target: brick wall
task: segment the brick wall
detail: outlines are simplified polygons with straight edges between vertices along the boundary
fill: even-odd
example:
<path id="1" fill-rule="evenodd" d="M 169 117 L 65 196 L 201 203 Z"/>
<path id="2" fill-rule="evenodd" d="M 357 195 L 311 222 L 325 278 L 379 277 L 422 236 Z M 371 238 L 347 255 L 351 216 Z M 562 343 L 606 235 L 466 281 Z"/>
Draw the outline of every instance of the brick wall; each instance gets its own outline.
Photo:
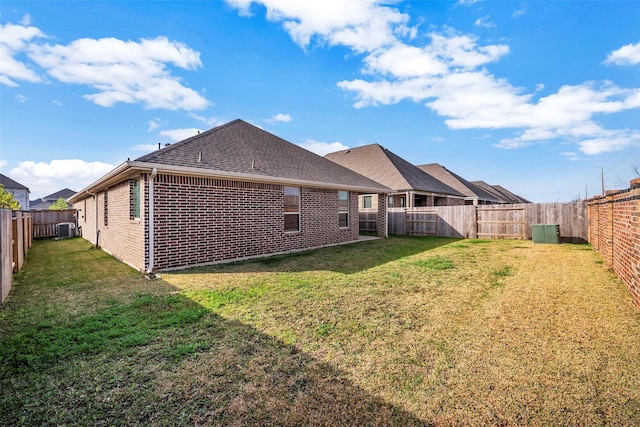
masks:
<path id="1" fill-rule="evenodd" d="M 98 223 L 100 232 L 99 243 L 102 248 L 118 259 L 140 270 L 145 268 L 145 223 L 143 219 L 130 219 L 130 185 L 128 180 L 102 192 L 98 193 Z M 144 177 L 140 177 L 140 189 L 145 188 Z M 104 213 L 105 201 L 105 194 L 107 194 L 107 218 Z M 141 217 L 144 211 L 144 204 L 141 202 Z M 104 220 L 108 218 L 107 226 Z"/>
<path id="2" fill-rule="evenodd" d="M 597 251 L 601 253 L 605 261 L 605 265 L 613 270 L 628 288 L 630 292 L 635 305 L 640 309 L 640 178 L 631 181 L 630 189 L 608 191 L 602 196 L 594 197 L 588 201 L 589 233 L 589 241 Z"/>
<path id="3" fill-rule="evenodd" d="M 143 219 L 130 220 L 129 211 L 130 203 L 129 180 L 99 192 L 95 196 L 89 195 L 74 205 L 83 210 L 79 216 L 79 224 L 82 228 L 82 236 L 93 244 L 97 244 L 104 250 L 118 259 L 141 271 L 146 267 L 144 245 L 145 228 Z M 141 188 L 143 187 L 144 175 L 141 179 Z"/>
<path id="4" fill-rule="evenodd" d="M 208 178 L 190 177 L 170 175 L 158 175 L 154 185 L 155 215 L 154 264 L 157 269 L 177 268 L 276 253 L 286 252 L 358 240 L 358 205 L 357 194 L 350 192 L 350 207 L 349 228 L 338 228 L 338 202 L 336 190 L 301 188 L 300 200 L 300 232 L 284 233 L 284 201 L 283 186 L 274 184 L 254 183 Z"/>

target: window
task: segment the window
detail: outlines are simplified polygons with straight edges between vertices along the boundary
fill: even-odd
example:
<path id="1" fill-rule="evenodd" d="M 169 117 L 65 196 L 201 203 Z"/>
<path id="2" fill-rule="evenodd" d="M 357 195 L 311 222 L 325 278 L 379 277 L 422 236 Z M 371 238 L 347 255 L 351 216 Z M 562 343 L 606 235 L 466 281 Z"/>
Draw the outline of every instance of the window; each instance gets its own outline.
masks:
<path id="1" fill-rule="evenodd" d="M 344 228 L 349 227 L 349 192 L 345 191 L 338 191 L 338 207 L 339 227 Z"/>
<path id="2" fill-rule="evenodd" d="M 364 196 L 363 197 L 363 209 L 368 209 L 372 208 L 372 196 L 370 195 L 366 195 Z"/>
<path id="3" fill-rule="evenodd" d="M 296 187 L 284 187 L 284 232 L 294 232 L 300 230 L 300 188 Z"/>
<path id="4" fill-rule="evenodd" d="M 134 180 L 130 180 L 130 219 L 132 220 L 140 218 L 140 185 L 138 179 Z"/>
<path id="5" fill-rule="evenodd" d="M 389 196 L 388 199 L 388 206 L 392 208 L 393 206 L 394 208 L 394 198 L 393 196 Z"/>

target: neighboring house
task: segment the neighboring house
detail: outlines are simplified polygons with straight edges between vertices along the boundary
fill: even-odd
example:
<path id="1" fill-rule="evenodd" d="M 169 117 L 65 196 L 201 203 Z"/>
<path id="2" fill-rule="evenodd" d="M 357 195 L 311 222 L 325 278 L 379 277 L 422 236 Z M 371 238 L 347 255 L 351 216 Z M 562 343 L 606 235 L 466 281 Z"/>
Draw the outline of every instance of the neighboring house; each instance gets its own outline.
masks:
<path id="1" fill-rule="evenodd" d="M 31 210 L 49 210 L 50 206 L 54 204 L 57 200 L 61 198 L 65 200 L 65 201 L 77 193 L 69 188 L 64 189 L 56 192 L 47 196 L 34 200 L 30 201 Z M 71 203 L 68 203 L 71 210 L 73 207 Z"/>
<path id="2" fill-rule="evenodd" d="M 417 167 L 428 173 L 442 182 L 461 193 L 465 196 L 464 200 L 466 205 L 478 205 L 495 204 L 499 203 L 498 198 L 486 191 L 461 177 L 438 163 L 420 165 Z"/>
<path id="3" fill-rule="evenodd" d="M 81 213 L 79 219 L 83 237 L 137 269 L 149 271 L 179 268 L 302 250 L 357 241 L 359 237 L 357 197 L 360 193 L 380 194 L 382 201 L 389 189 L 382 185 L 241 120 L 236 120 L 131 161 L 125 162 L 100 179 L 74 195 L 70 200 Z M 383 203 L 379 217 L 381 234 L 386 233 L 386 211 Z"/>
<path id="4" fill-rule="evenodd" d="M 14 197 L 20 205 L 22 211 L 30 211 L 29 196 L 30 192 L 28 188 L 21 184 L 2 174 L 0 174 L 0 183 L 4 188 L 6 190 L 14 195 Z"/>
<path id="5" fill-rule="evenodd" d="M 464 204 L 465 195 L 454 189 L 385 148 L 377 144 L 373 144 L 326 154 L 326 158 L 380 183 L 393 190 L 389 197 L 388 202 L 388 207 L 408 207 L 459 205 Z M 359 202 L 365 209 L 368 202 L 364 195 Z M 372 196 L 371 202 L 375 206 Z"/>
<path id="6" fill-rule="evenodd" d="M 514 204 L 533 203 L 528 200 L 511 192 L 503 187 L 499 185 L 490 185 L 483 181 L 472 181 L 471 183 L 489 193 L 498 199 L 498 203 L 503 204 Z"/>

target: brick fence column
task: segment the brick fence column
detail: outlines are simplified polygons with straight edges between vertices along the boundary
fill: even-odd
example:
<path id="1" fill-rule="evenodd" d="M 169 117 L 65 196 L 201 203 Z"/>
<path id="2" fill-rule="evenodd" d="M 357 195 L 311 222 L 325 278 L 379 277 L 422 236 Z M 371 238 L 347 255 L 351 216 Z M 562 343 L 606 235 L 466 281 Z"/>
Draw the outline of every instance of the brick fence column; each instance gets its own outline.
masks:
<path id="1" fill-rule="evenodd" d="M 608 269 L 613 267 L 613 256 L 614 234 L 614 228 L 613 224 L 614 220 L 614 196 L 620 191 L 616 190 L 609 190 L 605 192 L 606 210 L 606 215 L 604 219 L 605 223 L 603 229 L 605 234 L 601 236 L 600 235 L 602 251 L 601 251 L 605 261 L 605 265 Z"/>
<path id="2" fill-rule="evenodd" d="M 387 226 L 388 228 L 387 219 L 387 194 L 378 194 L 377 219 L 377 237 L 387 237 L 388 233 Z"/>

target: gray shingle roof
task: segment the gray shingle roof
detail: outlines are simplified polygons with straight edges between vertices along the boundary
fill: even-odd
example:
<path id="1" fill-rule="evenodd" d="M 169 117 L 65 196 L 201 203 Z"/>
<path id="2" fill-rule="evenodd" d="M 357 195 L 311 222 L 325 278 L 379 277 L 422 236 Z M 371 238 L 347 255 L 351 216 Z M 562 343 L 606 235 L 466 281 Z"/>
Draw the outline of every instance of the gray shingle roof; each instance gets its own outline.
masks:
<path id="1" fill-rule="evenodd" d="M 41 198 L 30 201 L 30 210 L 46 210 L 54 203 L 60 198 L 67 200 L 72 196 L 76 194 L 76 192 L 68 188 L 65 188 L 49 195 L 45 196 Z"/>
<path id="2" fill-rule="evenodd" d="M 30 190 L 25 186 L 2 174 L 0 174 L 0 184 L 6 189 L 21 189 Z"/>
<path id="3" fill-rule="evenodd" d="M 433 163 L 431 164 L 420 165 L 417 167 L 424 171 L 468 197 L 475 198 L 493 203 L 498 203 L 498 199 L 486 191 L 466 180 L 460 176 L 449 170 L 445 167 L 437 163 Z"/>
<path id="4" fill-rule="evenodd" d="M 325 157 L 330 160 L 368 177 L 396 191 L 414 190 L 459 196 L 465 196 L 460 192 L 454 189 L 390 151 L 377 144 L 372 144 L 364 146 L 327 154 Z"/>
<path id="5" fill-rule="evenodd" d="M 473 184 L 481 188 L 491 194 L 495 196 L 499 201 L 499 203 L 531 203 L 531 202 L 513 193 L 498 185 L 490 185 L 483 181 L 472 181 L 472 185 Z"/>
<path id="6" fill-rule="evenodd" d="M 49 200 L 56 201 L 60 198 L 65 199 L 65 200 L 74 195 L 76 192 L 68 188 L 65 188 L 49 195 L 41 198 L 44 201 Z"/>
<path id="7" fill-rule="evenodd" d="M 493 185 L 492 187 L 494 188 L 501 193 L 506 195 L 508 199 L 513 200 L 514 200 L 514 203 L 533 203 L 528 200 L 514 193 L 499 185 Z"/>
<path id="8" fill-rule="evenodd" d="M 237 119 L 136 159 L 136 161 L 184 167 L 199 168 L 214 171 L 249 174 L 261 177 L 272 177 L 315 182 L 338 186 L 342 185 L 378 189 L 381 193 L 389 190 L 379 183 L 328 160 L 244 121 Z"/>

